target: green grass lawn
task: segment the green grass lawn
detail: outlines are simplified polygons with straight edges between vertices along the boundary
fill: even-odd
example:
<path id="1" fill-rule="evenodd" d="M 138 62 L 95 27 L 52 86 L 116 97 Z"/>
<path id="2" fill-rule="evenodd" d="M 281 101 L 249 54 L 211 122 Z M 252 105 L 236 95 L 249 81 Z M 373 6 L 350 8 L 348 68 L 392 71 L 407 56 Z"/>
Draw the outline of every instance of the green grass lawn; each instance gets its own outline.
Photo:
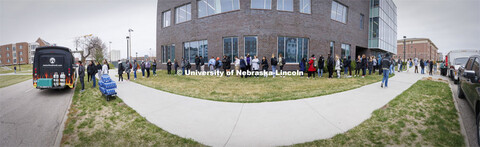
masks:
<path id="1" fill-rule="evenodd" d="M 23 64 L 25 65 L 20 65 L 20 68 L 18 65 L 14 65 L 17 67 L 17 73 L 32 73 L 32 64 Z M 15 72 L 14 71 L 14 66 L 12 65 L 7 65 L 9 66 L 4 66 L 0 67 L 0 74 L 11 73 Z M 7 68 L 9 69 L 5 69 L 5 67 Z M 18 70 L 22 69 L 21 70 L 21 71 Z"/>
<path id="2" fill-rule="evenodd" d="M 32 78 L 32 76 L 30 75 L 3 75 L 5 76 L 0 76 L 0 88 L 6 87 L 12 85 L 28 80 L 31 80 Z"/>
<path id="3" fill-rule="evenodd" d="M 273 78 L 272 77 L 266 78 L 250 78 L 244 79 L 235 76 L 229 77 L 201 76 L 190 76 L 168 75 L 164 69 L 163 71 L 157 71 L 158 76 L 152 76 L 149 78 L 141 78 L 141 72 L 137 72 L 138 79 L 134 81 L 132 76 L 132 81 L 144 85 L 167 92 L 196 98 L 219 101 L 247 103 L 265 102 L 274 101 L 292 100 L 306 98 L 331 94 L 353 89 L 369 84 L 381 81 L 382 77 L 376 74 L 362 78 L 361 77 L 351 78 L 331 79 L 325 78 L 329 75 L 324 73 L 324 78 L 307 79 L 306 77 L 292 76 L 284 78 L 279 77 Z"/>
<path id="4" fill-rule="evenodd" d="M 460 131 L 460 124 L 459 126 L 457 111 L 454 105 L 450 88 L 447 83 L 430 81 L 426 80 L 420 80 L 407 90 L 398 96 L 384 107 L 373 112 L 372 117 L 365 121 L 361 124 L 343 134 L 336 135 L 333 138 L 295 145 L 296 146 L 465 146 L 464 138 Z"/>
<path id="5" fill-rule="evenodd" d="M 98 88 L 91 88 L 92 84 L 91 82 L 85 83 L 85 92 L 80 92 L 81 88 L 81 84 L 77 84 L 71 107 L 69 111 L 68 117 L 65 128 L 61 146 L 204 146 L 192 140 L 182 138 L 171 134 L 152 124 L 129 107 L 118 98 L 107 102 L 100 92 Z"/>

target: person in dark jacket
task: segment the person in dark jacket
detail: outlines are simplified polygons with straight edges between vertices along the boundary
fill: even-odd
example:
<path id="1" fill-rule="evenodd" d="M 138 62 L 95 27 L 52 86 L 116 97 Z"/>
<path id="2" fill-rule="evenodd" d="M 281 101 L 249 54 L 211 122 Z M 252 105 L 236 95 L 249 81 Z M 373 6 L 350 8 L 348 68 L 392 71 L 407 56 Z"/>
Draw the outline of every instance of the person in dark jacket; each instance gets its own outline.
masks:
<path id="1" fill-rule="evenodd" d="M 123 81 L 123 73 L 125 69 L 123 64 L 119 59 L 118 62 L 118 69 L 119 81 L 118 79 L 119 83 L 121 81 Z"/>
<path id="2" fill-rule="evenodd" d="M 145 62 L 143 61 L 142 60 L 141 65 L 142 77 L 145 77 Z"/>
<path id="3" fill-rule="evenodd" d="M 89 65 L 88 63 L 87 70 L 87 82 L 90 82 L 90 80 L 92 77 L 93 72 L 94 68 L 93 61 L 91 61 Z"/>
<path id="4" fill-rule="evenodd" d="M 241 57 L 240 60 L 240 64 L 241 74 L 241 78 L 243 78 L 243 77 L 247 78 L 246 74 L 245 76 L 247 69 L 247 65 L 245 59 L 244 61 L 244 57 Z"/>
<path id="5" fill-rule="evenodd" d="M 303 74 L 300 76 L 303 76 L 304 73 L 305 74 L 306 69 L 305 71 L 306 65 L 306 60 L 303 58 L 302 57 L 300 64 L 299 65 L 299 69 Z"/>
<path id="6" fill-rule="evenodd" d="M 385 87 L 388 87 L 388 82 L 390 66 L 391 64 L 390 59 L 390 55 L 388 54 L 386 54 L 385 58 L 382 59 L 381 63 L 381 67 L 383 71 L 382 74 L 383 72 L 383 77 L 381 85 L 382 89 L 383 88 L 385 83 Z"/>
<path id="7" fill-rule="evenodd" d="M 199 57 L 200 63 L 200 70 L 203 71 L 204 71 L 204 67 L 205 61 L 203 58 L 203 56 L 201 56 Z"/>
<path id="8" fill-rule="evenodd" d="M 420 60 L 421 74 L 424 74 L 425 63 L 423 59 Z"/>
<path id="9" fill-rule="evenodd" d="M 361 61 L 362 73 L 362 78 L 364 78 L 366 74 L 366 70 L 368 65 L 367 66 L 368 62 L 365 54 L 363 54 L 362 57 Z"/>
<path id="10" fill-rule="evenodd" d="M 89 66 L 89 71 L 91 68 L 91 75 L 90 75 L 92 79 L 93 84 L 92 88 L 94 88 L 96 85 L 96 79 L 95 74 L 97 73 L 97 69 L 95 64 L 94 61 L 91 61 L 91 64 Z"/>
<path id="11" fill-rule="evenodd" d="M 200 71 L 200 57 L 199 59 L 198 55 L 195 56 L 195 62 L 194 60 L 195 64 L 196 68 L 195 67 L 196 71 Z"/>
<path id="12" fill-rule="evenodd" d="M 371 75 L 372 74 L 373 66 L 373 61 L 372 57 L 368 57 L 367 60 L 368 60 L 368 64 L 366 65 L 368 65 L 368 69 L 369 73 L 368 75 Z"/>
<path id="13" fill-rule="evenodd" d="M 177 75 L 177 70 L 179 66 L 178 62 L 175 58 L 174 61 L 174 74 Z"/>
<path id="14" fill-rule="evenodd" d="M 167 72 L 168 70 L 167 74 L 171 74 L 172 64 L 170 59 L 168 59 L 167 66 Z"/>
<path id="15" fill-rule="evenodd" d="M 349 73 L 349 77 L 353 76 L 352 75 L 351 62 L 352 62 L 351 57 L 352 56 L 348 56 L 347 63 L 348 68 L 349 72 L 348 70 Z"/>
<path id="16" fill-rule="evenodd" d="M 85 69 L 82 63 L 82 61 L 78 61 L 79 65 L 78 73 L 79 71 L 80 82 L 82 86 L 81 92 L 85 91 L 84 90 L 84 83 Z"/>
<path id="17" fill-rule="evenodd" d="M 251 64 L 252 59 L 250 55 L 251 54 L 247 54 L 246 58 L 245 59 L 247 70 L 247 71 L 251 71 L 252 63 Z"/>
<path id="18" fill-rule="evenodd" d="M 132 66 L 129 60 L 128 59 L 124 65 L 125 69 L 125 73 L 127 74 L 127 81 L 131 80 L 130 79 L 130 73 L 132 69 Z"/>
<path id="19" fill-rule="evenodd" d="M 230 58 L 226 58 L 228 57 L 224 55 L 224 58 L 222 60 L 224 72 L 225 76 L 229 77 L 230 76 L 226 73 L 229 72 L 230 72 L 231 64 Z"/>
<path id="20" fill-rule="evenodd" d="M 268 61 L 264 55 L 261 62 L 261 63 L 264 76 L 264 77 L 268 77 L 267 70 L 268 72 L 268 68 L 269 66 Z"/>
<path id="21" fill-rule="evenodd" d="M 156 73 L 157 63 L 155 58 L 152 63 L 152 68 L 151 66 L 153 73 L 153 75 L 156 76 L 157 74 Z"/>
<path id="22" fill-rule="evenodd" d="M 429 75 L 433 75 L 433 67 L 434 65 L 432 60 L 428 62 L 429 64 Z"/>
<path id="23" fill-rule="evenodd" d="M 317 71 L 318 77 L 322 77 L 323 75 L 324 70 L 325 62 L 323 55 L 320 55 L 320 56 L 317 62 L 318 62 L 317 65 L 318 63 L 318 67 Z"/>
<path id="24" fill-rule="evenodd" d="M 335 62 L 331 54 L 328 54 L 327 65 L 328 70 L 329 74 L 329 77 L 327 78 L 333 78 L 333 70 L 335 69 L 333 69 L 335 65 Z"/>
<path id="25" fill-rule="evenodd" d="M 343 61 L 344 75 L 346 77 L 348 77 L 349 61 L 346 56 L 344 56 Z"/>
<path id="26" fill-rule="evenodd" d="M 361 56 L 359 55 L 355 61 L 356 64 L 354 76 L 355 77 L 359 76 L 361 67 Z"/>
<path id="27" fill-rule="evenodd" d="M 275 58 L 275 54 L 272 54 L 271 62 L 272 70 L 272 74 L 274 79 L 276 75 L 276 69 L 278 62 L 276 56 Z"/>

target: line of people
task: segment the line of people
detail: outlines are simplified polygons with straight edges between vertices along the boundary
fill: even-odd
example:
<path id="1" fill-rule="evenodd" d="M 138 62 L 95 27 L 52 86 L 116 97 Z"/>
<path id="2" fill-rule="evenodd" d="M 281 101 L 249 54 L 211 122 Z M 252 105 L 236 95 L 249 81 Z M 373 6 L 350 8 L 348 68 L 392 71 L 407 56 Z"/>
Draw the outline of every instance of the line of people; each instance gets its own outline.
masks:
<path id="1" fill-rule="evenodd" d="M 90 61 L 90 63 L 87 67 L 87 82 L 90 82 L 91 79 L 93 84 L 92 87 L 93 88 L 97 87 L 96 86 L 96 80 L 95 76 L 97 73 L 99 78 L 100 78 L 102 74 L 108 74 L 110 67 L 107 60 L 103 60 L 103 65 L 98 62 L 98 60 L 96 65 L 94 61 Z M 78 70 L 79 79 L 82 86 L 81 92 L 85 91 L 84 90 L 85 84 L 84 85 L 85 68 L 82 62 L 83 61 L 78 61 L 79 65 Z"/>
<path id="2" fill-rule="evenodd" d="M 137 62 L 135 59 L 132 64 L 128 59 L 124 64 L 121 60 L 118 60 L 118 69 L 119 81 L 123 81 L 124 80 L 123 76 L 123 72 L 127 74 L 127 81 L 130 80 L 130 73 L 133 72 L 134 80 L 138 79 L 137 78 L 137 71 L 140 70 L 141 70 L 142 74 L 142 77 L 145 77 L 145 74 L 148 79 L 150 76 L 150 70 L 152 70 L 153 76 L 157 76 L 156 70 L 157 66 L 157 63 L 155 59 L 152 62 L 148 60 L 146 61 L 142 61 L 141 63 L 137 63 Z"/>

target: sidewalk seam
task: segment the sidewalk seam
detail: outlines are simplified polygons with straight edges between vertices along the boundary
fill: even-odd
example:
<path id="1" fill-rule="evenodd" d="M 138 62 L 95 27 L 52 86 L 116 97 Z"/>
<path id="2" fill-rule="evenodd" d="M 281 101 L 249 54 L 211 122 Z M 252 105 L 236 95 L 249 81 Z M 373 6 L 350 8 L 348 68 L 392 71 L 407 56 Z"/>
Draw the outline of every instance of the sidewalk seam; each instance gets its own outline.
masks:
<path id="1" fill-rule="evenodd" d="M 233 134 L 233 133 L 235 130 L 241 115 L 243 110 L 243 108 L 245 104 L 242 104 L 242 106 L 239 113 L 237 117 L 237 119 L 231 132 L 227 140 L 224 145 L 224 147 L 227 145 L 230 139 Z"/>
<path id="2" fill-rule="evenodd" d="M 322 115 L 309 104 L 304 100 L 301 100 L 311 109 L 319 116 L 325 120 L 330 124 L 332 125 L 339 130 L 343 132 L 344 132 L 346 131 L 340 128 L 329 120 Z"/>

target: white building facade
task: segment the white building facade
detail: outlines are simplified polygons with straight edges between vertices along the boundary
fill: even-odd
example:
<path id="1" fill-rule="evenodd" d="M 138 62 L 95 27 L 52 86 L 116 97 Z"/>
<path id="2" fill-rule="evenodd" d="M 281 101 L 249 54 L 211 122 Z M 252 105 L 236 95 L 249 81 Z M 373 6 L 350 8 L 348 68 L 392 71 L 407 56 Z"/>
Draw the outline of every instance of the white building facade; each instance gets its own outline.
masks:
<path id="1" fill-rule="evenodd" d="M 117 61 L 121 59 L 120 56 L 120 50 L 111 50 L 111 54 L 110 52 L 111 56 L 111 61 Z"/>
<path id="2" fill-rule="evenodd" d="M 376 55 L 388 53 L 393 54 L 397 54 L 397 8 L 393 1 L 394 0 L 370 0 L 369 28 L 368 46 L 371 51 L 371 55 Z"/>

